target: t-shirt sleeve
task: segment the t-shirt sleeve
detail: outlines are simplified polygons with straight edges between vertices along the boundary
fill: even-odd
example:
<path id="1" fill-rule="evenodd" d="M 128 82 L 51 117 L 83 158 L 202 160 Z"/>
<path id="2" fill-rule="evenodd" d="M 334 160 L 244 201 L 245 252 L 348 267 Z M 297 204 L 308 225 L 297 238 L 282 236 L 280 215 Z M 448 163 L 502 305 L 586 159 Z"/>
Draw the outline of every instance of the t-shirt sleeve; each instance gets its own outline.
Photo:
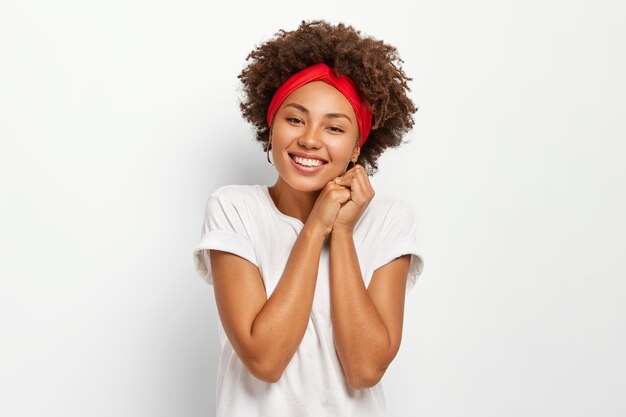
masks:
<path id="1" fill-rule="evenodd" d="M 244 207 L 238 207 L 225 197 L 215 194 L 211 194 L 206 201 L 200 241 L 194 250 L 193 255 L 196 272 L 210 285 L 213 285 L 213 280 L 210 257 L 207 249 L 212 249 L 229 252 L 239 256 L 257 265 L 256 256 L 246 224 L 247 216 L 242 211 Z"/>
<path id="2" fill-rule="evenodd" d="M 411 254 L 407 280 L 406 293 L 408 294 L 413 288 L 418 278 L 422 273 L 424 263 L 419 246 L 417 234 L 417 222 L 413 209 L 407 206 L 402 205 L 400 206 L 395 206 L 385 219 L 383 229 L 380 237 L 376 254 L 374 257 L 374 271 L 378 268 L 405 254 Z"/>

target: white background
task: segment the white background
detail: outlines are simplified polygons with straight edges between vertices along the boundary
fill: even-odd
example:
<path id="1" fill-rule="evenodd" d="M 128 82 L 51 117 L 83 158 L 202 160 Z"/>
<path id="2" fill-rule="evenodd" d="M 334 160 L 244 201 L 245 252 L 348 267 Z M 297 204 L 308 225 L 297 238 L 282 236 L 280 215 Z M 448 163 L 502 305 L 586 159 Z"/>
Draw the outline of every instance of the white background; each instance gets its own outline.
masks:
<path id="1" fill-rule="evenodd" d="M 403 199 L 417 210 L 425 270 L 407 301 L 402 349 L 383 378 L 390 416 L 450 417 L 619 416 L 626 415 L 626 284 L 626 110 L 625 7 L 619 1 L 466 1 L 408 2 L 393 1 L 239 2 L 117 0 L 107 1 L 0 1 L 0 279 L 0 416 L 213 416 L 218 345 L 217 316 L 212 289 L 193 272 L 192 251 L 199 239 L 205 197 L 221 184 L 273 184 L 277 176 L 238 110 L 237 76 L 249 51 L 281 29 L 294 30 L 302 19 L 323 18 L 333 23 L 344 22 L 398 47 L 406 73 L 413 77 L 411 96 L 420 108 L 407 146 L 386 152 L 372 181 L 376 192 Z"/>

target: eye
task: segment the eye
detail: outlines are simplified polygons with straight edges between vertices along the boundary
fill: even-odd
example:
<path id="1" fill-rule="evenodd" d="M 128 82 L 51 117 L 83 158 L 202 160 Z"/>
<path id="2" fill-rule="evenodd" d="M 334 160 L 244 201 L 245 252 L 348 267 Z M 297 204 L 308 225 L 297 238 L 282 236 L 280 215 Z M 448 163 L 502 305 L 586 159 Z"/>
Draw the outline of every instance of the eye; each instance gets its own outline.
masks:
<path id="1" fill-rule="evenodd" d="M 300 119 L 292 117 L 289 117 L 285 119 L 288 121 L 294 123 L 302 123 L 302 121 Z"/>
<path id="2" fill-rule="evenodd" d="M 337 133 L 343 133 L 344 131 L 344 130 L 338 127 L 330 127 L 331 131 Z"/>

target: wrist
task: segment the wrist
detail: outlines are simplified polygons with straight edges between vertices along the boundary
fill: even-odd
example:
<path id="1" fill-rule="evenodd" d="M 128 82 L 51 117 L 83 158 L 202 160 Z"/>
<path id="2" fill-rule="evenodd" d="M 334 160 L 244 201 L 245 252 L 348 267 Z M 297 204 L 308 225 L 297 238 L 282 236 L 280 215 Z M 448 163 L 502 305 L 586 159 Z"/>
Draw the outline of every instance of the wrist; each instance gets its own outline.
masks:
<path id="1" fill-rule="evenodd" d="M 306 235 L 310 237 L 321 239 L 323 242 L 328 236 L 328 234 L 324 233 L 324 232 L 321 227 L 317 227 L 312 224 L 308 223 L 305 223 L 301 231 L 301 233 Z"/>
<path id="2" fill-rule="evenodd" d="M 351 238 L 353 234 L 353 229 L 347 227 L 335 226 L 334 225 L 330 235 L 332 239 L 333 235 L 335 237 L 349 237 Z"/>

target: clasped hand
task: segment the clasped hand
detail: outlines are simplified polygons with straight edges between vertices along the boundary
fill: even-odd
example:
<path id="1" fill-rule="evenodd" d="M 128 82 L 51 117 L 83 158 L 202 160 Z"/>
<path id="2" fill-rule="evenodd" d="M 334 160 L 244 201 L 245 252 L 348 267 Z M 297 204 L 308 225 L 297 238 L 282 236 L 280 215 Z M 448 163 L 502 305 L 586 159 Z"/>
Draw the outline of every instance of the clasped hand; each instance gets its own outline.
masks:
<path id="1" fill-rule="evenodd" d="M 357 164 L 352 168 L 342 175 L 332 180 L 337 184 L 350 190 L 350 198 L 341 206 L 333 225 L 333 231 L 345 231 L 352 233 L 358 220 L 363 213 L 375 194 L 365 170 L 361 165 Z"/>

